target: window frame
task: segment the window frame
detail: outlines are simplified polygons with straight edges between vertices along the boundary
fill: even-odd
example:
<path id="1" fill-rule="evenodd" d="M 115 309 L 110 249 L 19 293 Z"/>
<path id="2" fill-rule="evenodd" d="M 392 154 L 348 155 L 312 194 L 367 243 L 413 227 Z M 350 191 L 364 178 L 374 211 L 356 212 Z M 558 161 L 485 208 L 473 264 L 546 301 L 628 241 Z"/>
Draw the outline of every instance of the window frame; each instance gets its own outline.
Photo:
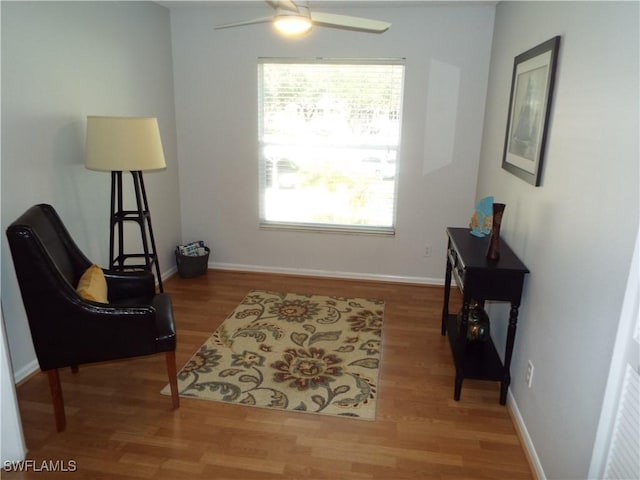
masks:
<path id="1" fill-rule="evenodd" d="M 259 201 L 259 228 L 270 230 L 284 230 L 367 235 L 382 235 L 391 236 L 395 235 L 397 226 L 398 180 L 398 168 L 400 161 L 402 127 L 406 66 L 406 58 L 325 58 L 319 57 L 305 58 L 258 57 L 258 149 L 259 183 L 258 187 Z M 266 159 L 263 153 L 265 147 L 279 145 L 274 142 L 265 142 L 264 135 L 264 92 L 262 67 L 266 64 L 289 64 L 296 65 L 300 64 L 343 65 L 391 65 L 402 66 L 397 114 L 398 125 L 397 142 L 393 147 L 395 154 L 395 174 L 393 180 L 393 194 L 390 226 L 376 225 L 340 224 L 275 220 L 266 220 Z M 358 148 L 372 150 L 389 150 L 389 145 L 383 146 L 366 144 L 360 145 L 353 144 L 349 145 L 323 144 L 328 148 Z"/>

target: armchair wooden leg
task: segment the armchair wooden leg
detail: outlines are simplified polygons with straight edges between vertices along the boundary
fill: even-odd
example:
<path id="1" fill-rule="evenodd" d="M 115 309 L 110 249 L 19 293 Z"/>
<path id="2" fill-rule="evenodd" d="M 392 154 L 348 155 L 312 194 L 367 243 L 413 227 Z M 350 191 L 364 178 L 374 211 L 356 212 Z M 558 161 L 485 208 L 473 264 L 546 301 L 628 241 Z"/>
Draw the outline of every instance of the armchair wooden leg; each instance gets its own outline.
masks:
<path id="1" fill-rule="evenodd" d="M 175 409 L 179 408 L 179 403 L 180 403 L 178 391 L 177 380 L 177 373 L 175 355 L 175 351 L 166 352 L 166 361 L 170 387 L 173 407 Z"/>
<path id="2" fill-rule="evenodd" d="M 57 369 L 53 369 L 47 371 L 54 412 L 57 431 L 60 432 L 64 431 L 66 426 L 66 421 L 63 397 L 60 383 L 59 374 Z"/>

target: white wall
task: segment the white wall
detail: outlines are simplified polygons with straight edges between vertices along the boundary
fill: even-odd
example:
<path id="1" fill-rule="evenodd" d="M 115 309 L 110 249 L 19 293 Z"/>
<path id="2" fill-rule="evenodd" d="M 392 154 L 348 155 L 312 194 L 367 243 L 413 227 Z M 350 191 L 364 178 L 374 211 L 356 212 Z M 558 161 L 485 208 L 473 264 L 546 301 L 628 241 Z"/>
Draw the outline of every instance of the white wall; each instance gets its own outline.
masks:
<path id="1" fill-rule="evenodd" d="M 546 477 L 553 479 L 587 478 L 588 471 L 638 223 L 639 148 L 639 4 L 635 2 L 504 2 L 497 5 L 477 197 L 491 194 L 507 205 L 502 227 L 502 235 L 530 269 L 522 305 L 512 367 L 512 392 Z M 556 35 L 562 35 L 554 101 L 541 188 L 534 187 L 501 169 L 513 60 L 516 55 Z M 493 308 L 496 338 L 503 338 L 507 312 L 501 308 Z M 524 379 L 528 359 L 535 365 L 532 389 L 527 388 Z"/>
<path id="2" fill-rule="evenodd" d="M 392 28 L 380 36 L 317 27 L 306 37 L 294 40 L 278 37 L 268 23 L 227 30 L 213 30 L 215 24 L 266 16 L 273 12 L 265 5 L 179 6 L 173 9 L 171 19 L 174 58 L 176 111 L 179 150 L 183 241 L 203 239 L 213 248 L 213 263 L 220 266 L 340 275 L 349 275 L 443 282 L 446 244 L 445 226 L 467 224 L 473 210 L 494 14 L 494 6 L 411 6 L 343 8 L 339 4 L 323 7 L 336 12 L 382 19 L 392 22 Z M 257 58 L 262 57 L 406 57 L 406 80 L 402 144 L 400 153 L 397 235 L 390 237 L 263 230 L 258 229 Z M 425 145 L 426 118 L 430 91 L 446 92 L 449 103 L 438 105 L 454 127 L 451 158 L 437 158 Z M 445 79 L 459 77 L 459 90 L 452 91 Z M 431 259 L 422 257 L 426 244 L 434 247 Z"/>
<path id="3" fill-rule="evenodd" d="M 180 239 L 180 219 L 169 12 L 166 8 L 150 3 L 118 2 L 2 2 L 2 157 L 1 170 L 2 276 L 2 304 L 10 352 L 15 374 L 18 379 L 38 367 L 4 231 L 9 224 L 32 204 L 45 202 L 54 205 L 76 241 L 90 259 L 103 266 L 108 266 L 110 174 L 86 170 L 83 163 L 86 115 L 147 115 L 158 116 L 168 168 L 162 172 L 151 172 L 145 176 L 161 268 L 165 271 L 175 266 L 173 249 Z"/>

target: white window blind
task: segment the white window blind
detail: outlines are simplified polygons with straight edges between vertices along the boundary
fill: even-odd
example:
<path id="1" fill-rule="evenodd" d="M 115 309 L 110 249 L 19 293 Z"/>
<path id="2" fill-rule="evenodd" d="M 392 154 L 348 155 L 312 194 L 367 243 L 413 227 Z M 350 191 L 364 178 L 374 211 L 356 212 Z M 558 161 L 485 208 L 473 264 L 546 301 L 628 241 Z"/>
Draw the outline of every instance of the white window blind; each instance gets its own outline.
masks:
<path id="1" fill-rule="evenodd" d="M 395 230 L 395 213 L 401 125 L 401 113 L 404 73 L 404 60 L 331 60 L 323 59 L 303 60 L 259 59 L 260 222 L 262 226 L 393 234 Z"/>

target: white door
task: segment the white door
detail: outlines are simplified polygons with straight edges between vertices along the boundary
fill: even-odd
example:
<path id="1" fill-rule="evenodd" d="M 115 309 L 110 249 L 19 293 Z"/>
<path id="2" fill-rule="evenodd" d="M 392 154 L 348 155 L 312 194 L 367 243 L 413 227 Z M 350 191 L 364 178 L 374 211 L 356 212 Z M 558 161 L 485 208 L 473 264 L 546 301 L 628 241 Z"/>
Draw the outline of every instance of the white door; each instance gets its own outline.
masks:
<path id="1" fill-rule="evenodd" d="M 625 480 L 640 479 L 640 383 L 639 379 L 640 367 L 640 273 L 639 234 L 636 238 L 636 242 L 626 289 L 611 365 L 589 472 L 589 478 L 596 479 L 605 478 Z"/>

